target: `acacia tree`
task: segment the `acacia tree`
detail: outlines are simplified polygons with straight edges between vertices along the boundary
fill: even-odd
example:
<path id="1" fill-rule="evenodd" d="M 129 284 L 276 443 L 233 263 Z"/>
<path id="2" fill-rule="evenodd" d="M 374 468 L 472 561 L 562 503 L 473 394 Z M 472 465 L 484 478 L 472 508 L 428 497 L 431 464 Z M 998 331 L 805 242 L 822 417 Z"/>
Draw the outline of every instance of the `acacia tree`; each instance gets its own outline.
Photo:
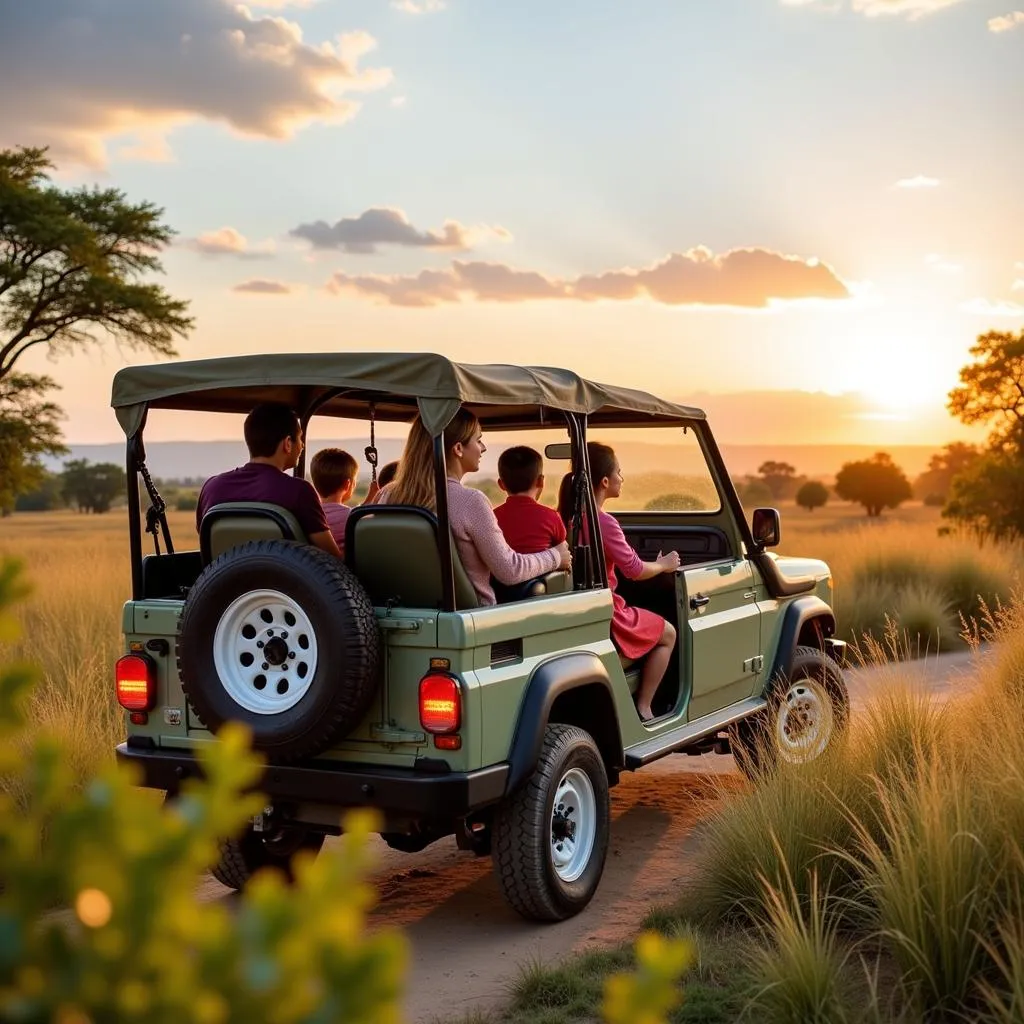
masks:
<path id="1" fill-rule="evenodd" d="M 885 508 L 895 508 L 912 496 L 911 486 L 903 471 L 895 464 L 888 453 L 879 452 L 867 460 L 847 463 L 843 465 L 836 477 L 835 492 L 841 499 L 863 505 L 869 517 L 879 517 Z"/>
<path id="2" fill-rule="evenodd" d="M 1024 329 L 1019 334 L 991 331 L 980 336 L 970 350 L 973 362 L 962 368 L 959 373 L 961 384 L 948 394 L 949 411 L 966 424 L 993 424 L 989 439 L 989 447 L 1024 451 Z"/>
<path id="3" fill-rule="evenodd" d="M 764 483 L 771 492 L 773 499 L 785 498 L 790 493 L 795 482 L 796 471 L 795 467 L 785 461 L 768 460 L 759 466 L 758 473 Z"/>
<path id="4" fill-rule="evenodd" d="M 961 384 L 949 393 L 948 409 L 965 423 L 991 425 L 987 450 L 953 478 L 948 502 L 942 514 L 973 531 L 981 538 L 1015 538 L 1024 536 L 1024 373 L 1024 334 L 1024 329 L 1017 334 L 991 331 L 980 336 L 969 351 L 974 361 L 960 370 Z"/>
<path id="5" fill-rule="evenodd" d="M 109 511 L 114 500 L 125 491 L 125 469 L 113 463 L 91 463 L 84 459 L 67 461 L 61 474 L 62 492 L 65 500 L 76 507 L 81 512 L 103 513 Z"/>
<path id="6" fill-rule="evenodd" d="M 48 180 L 52 166 L 43 148 L 0 149 L 0 480 L 31 487 L 39 473 L 39 454 L 60 454 L 59 407 L 45 397 L 55 386 L 52 378 L 14 371 L 19 359 L 34 350 L 56 357 L 107 341 L 164 356 L 175 356 L 174 338 L 186 336 L 193 324 L 184 301 L 172 298 L 163 288 L 142 278 L 163 269 L 157 255 L 174 234 L 162 221 L 163 210 L 147 202 L 131 204 L 122 191 L 110 188 L 59 189 Z M 19 443 L 3 443 L 3 436 L 18 436 Z"/>
<path id="7" fill-rule="evenodd" d="M 32 491 L 43 481 L 45 470 L 40 459 L 43 454 L 63 454 L 67 449 L 61 444 L 58 422 L 59 408 L 41 395 L 52 383 L 49 378 L 20 374 L 11 374 L 0 380 L 0 514 L 7 516 L 13 510 L 18 495 Z"/>
<path id="8" fill-rule="evenodd" d="M 823 506 L 827 503 L 829 495 L 828 490 L 820 481 L 810 480 L 802 485 L 798 491 L 795 498 L 797 505 L 810 511 Z"/>
<path id="9" fill-rule="evenodd" d="M 915 479 L 914 486 L 914 495 L 929 504 L 944 504 L 950 493 L 954 478 L 961 474 L 977 460 L 981 454 L 977 446 L 961 442 L 954 442 L 947 445 L 939 452 L 932 455 L 929 461 L 928 468 Z"/>

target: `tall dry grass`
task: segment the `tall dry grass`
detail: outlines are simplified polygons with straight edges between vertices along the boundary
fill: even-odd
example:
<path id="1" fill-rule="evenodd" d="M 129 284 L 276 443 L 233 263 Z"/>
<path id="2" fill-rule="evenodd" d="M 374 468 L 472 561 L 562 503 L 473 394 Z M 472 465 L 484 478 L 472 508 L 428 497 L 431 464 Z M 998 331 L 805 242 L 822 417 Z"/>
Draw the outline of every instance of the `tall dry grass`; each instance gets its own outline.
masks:
<path id="1" fill-rule="evenodd" d="M 899 678 L 898 665 L 891 668 L 892 685 L 853 718 L 846 745 L 821 762 L 765 780 L 754 790 L 732 801 L 708 824 L 697 911 L 708 922 L 739 918 L 756 924 L 766 936 L 760 972 L 777 983 L 759 996 L 762 1012 L 778 1014 L 781 979 L 789 979 L 785 1005 L 812 1007 L 844 996 L 837 979 L 835 936 L 842 936 L 852 966 L 860 949 L 882 949 L 896 980 L 888 990 L 870 986 L 867 1019 L 1006 1021 L 1024 1019 L 1024 635 L 1024 604 L 1017 602 L 993 611 L 982 608 L 977 636 L 987 641 L 973 665 L 973 685 L 945 705 Z M 854 1005 L 830 1011 L 837 1020 L 854 1013 Z M 886 651 L 876 644 L 873 653 L 879 659 Z"/>
<path id="2" fill-rule="evenodd" d="M 122 653 L 121 608 L 131 594 L 126 515 L 123 508 L 98 517 L 67 512 L 18 515 L 0 521 L 0 555 L 16 557 L 24 563 L 32 592 L 20 609 L 23 637 L 11 650 L 11 657 L 30 661 L 40 669 L 40 684 L 33 690 L 28 711 L 34 731 L 47 731 L 59 737 L 72 769 L 82 778 L 113 755 L 114 746 L 124 738 L 123 712 L 114 700 L 113 665 Z M 195 531 L 190 515 L 182 514 L 171 520 L 183 547 L 195 546 Z"/>
<path id="3" fill-rule="evenodd" d="M 904 520 L 895 516 L 877 521 L 837 514 L 830 520 L 787 510 L 783 516 L 782 553 L 822 558 L 829 564 L 835 581 L 834 602 L 839 636 L 847 640 L 860 640 L 865 634 L 880 640 L 892 623 L 905 635 L 911 648 L 920 655 L 965 648 L 961 634 L 963 621 L 977 620 L 984 608 L 1006 603 L 1024 580 L 1024 547 L 1018 543 L 980 545 L 967 533 L 937 534 L 942 521 L 934 510 L 912 507 Z"/>

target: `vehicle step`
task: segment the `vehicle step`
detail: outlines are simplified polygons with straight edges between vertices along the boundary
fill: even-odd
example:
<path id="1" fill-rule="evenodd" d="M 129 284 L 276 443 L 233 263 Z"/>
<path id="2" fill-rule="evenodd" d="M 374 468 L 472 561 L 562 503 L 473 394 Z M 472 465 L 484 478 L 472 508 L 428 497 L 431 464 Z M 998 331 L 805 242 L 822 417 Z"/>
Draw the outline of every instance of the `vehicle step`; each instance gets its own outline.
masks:
<path id="1" fill-rule="evenodd" d="M 625 766 L 627 770 L 635 770 L 704 737 L 715 733 L 731 724 L 767 708 L 767 701 L 762 697 L 751 697 L 703 717 L 695 722 L 681 725 L 671 731 L 654 736 L 625 750 Z"/>

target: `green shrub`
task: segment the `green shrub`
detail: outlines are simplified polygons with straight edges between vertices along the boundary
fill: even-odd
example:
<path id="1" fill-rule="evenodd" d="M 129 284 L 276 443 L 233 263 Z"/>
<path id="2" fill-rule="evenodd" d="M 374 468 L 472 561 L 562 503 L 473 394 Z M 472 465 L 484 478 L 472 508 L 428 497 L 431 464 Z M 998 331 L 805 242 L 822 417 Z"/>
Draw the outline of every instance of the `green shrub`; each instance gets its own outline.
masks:
<path id="1" fill-rule="evenodd" d="M 882 834 L 880 839 L 862 828 L 857 842 L 864 883 L 863 901 L 873 911 L 878 929 L 902 971 L 903 982 L 926 1017 L 964 1012 L 976 1001 L 978 980 L 993 972 L 991 958 L 981 939 L 998 909 L 993 882 L 999 859 L 988 831 L 989 818 L 983 803 L 964 775 L 933 765 L 929 771 L 904 780 L 894 780 L 880 792 Z"/>
<path id="2" fill-rule="evenodd" d="M 1014 587 L 1014 577 L 1009 566 L 997 564 L 991 560 L 984 561 L 968 553 L 960 553 L 937 568 L 936 577 L 939 584 L 948 596 L 953 609 L 967 620 L 978 620 L 986 607 L 995 607 L 1011 597 Z"/>
<path id="3" fill-rule="evenodd" d="M 859 784 L 839 758 L 825 757 L 797 771 L 784 770 L 762 780 L 748 792 L 725 803 L 708 827 L 699 859 L 692 911 L 705 924 L 715 925 L 731 921 L 755 923 L 770 915 L 771 891 L 792 888 L 801 902 L 810 900 L 812 882 L 824 891 L 847 892 L 854 874 L 847 862 L 830 851 L 846 848 L 852 839 L 853 831 L 845 805 L 854 797 L 851 788 Z"/>
<path id="4" fill-rule="evenodd" d="M 264 799 L 247 791 L 261 769 L 241 726 L 225 727 L 218 743 L 200 750 L 206 782 L 191 781 L 169 811 L 133 785 L 132 774 L 110 767 L 91 778 L 80 792 L 57 739 L 42 734 L 26 747 L 15 743 L 34 676 L 24 665 L 0 669 L 0 774 L 15 778 L 27 802 L 17 812 L 11 794 L 0 793 L 0 1020 L 81 1024 L 93 1021 L 218 1024 L 225 1022 L 389 1022 L 395 1020 L 405 951 L 401 937 L 386 931 L 365 935 L 365 912 L 373 893 L 362 883 L 367 857 L 365 816 L 348 821 L 351 833 L 339 854 L 297 861 L 294 889 L 272 871 L 256 877 L 233 911 L 218 903 L 198 903 L 194 895 L 200 877 L 217 858 L 220 839 L 242 829 Z M 6 610 L 22 589 L 17 570 L 9 561 L 0 567 L 0 639 L 12 641 L 18 633 Z"/>
<path id="5" fill-rule="evenodd" d="M 180 494 L 176 497 L 174 505 L 177 511 L 193 511 L 197 509 L 198 505 L 198 494 L 193 492 Z"/>
<path id="6" fill-rule="evenodd" d="M 709 508 L 707 501 L 693 494 L 681 492 L 673 492 L 662 494 L 648 501 L 644 507 L 644 511 L 701 511 Z"/>
<path id="7" fill-rule="evenodd" d="M 898 597 L 898 587 L 888 581 L 871 578 L 859 581 L 845 591 L 837 589 L 836 610 L 838 635 L 845 639 L 856 642 L 866 635 L 882 638 L 893 615 Z"/>
<path id="8" fill-rule="evenodd" d="M 753 1000 L 754 1019 L 768 1020 L 778 1024 L 843 1024 L 850 1019 L 844 975 L 844 958 L 839 949 L 836 930 L 837 917 L 830 912 L 830 898 L 819 889 L 816 874 L 812 871 L 809 900 L 803 901 L 790 883 L 781 889 L 765 884 L 767 917 L 761 927 L 764 944 L 755 954 L 755 968 L 758 988 Z"/>
<path id="9" fill-rule="evenodd" d="M 960 638 L 959 623 L 953 612 L 952 603 L 940 587 L 930 582 L 909 583 L 898 591 L 894 611 L 896 625 L 905 639 L 906 646 L 912 657 L 919 657 L 931 653 L 944 652 L 965 645 Z"/>

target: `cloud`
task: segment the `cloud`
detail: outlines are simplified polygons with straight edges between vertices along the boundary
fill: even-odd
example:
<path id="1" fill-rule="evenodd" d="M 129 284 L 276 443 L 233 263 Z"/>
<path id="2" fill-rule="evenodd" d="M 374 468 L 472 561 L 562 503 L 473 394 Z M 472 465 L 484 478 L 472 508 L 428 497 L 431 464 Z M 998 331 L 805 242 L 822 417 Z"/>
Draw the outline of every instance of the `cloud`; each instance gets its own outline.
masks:
<path id="1" fill-rule="evenodd" d="M 900 179 L 892 185 L 895 188 L 908 189 L 922 189 L 935 188 L 940 185 L 940 179 L 919 174 L 913 177 Z"/>
<path id="2" fill-rule="evenodd" d="M 395 108 L 403 107 L 407 101 L 407 97 L 403 95 L 396 95 L 391 98 L 390 105 Z"/>
<path id="3" fill-rule="evenodd" d="M 443 0 L 391 0 L 391 5 L 394 9 L 402 11 L 409 14 L 418 15 L 428 13 L 434 13 L 445 9 L 447 5 Z"/>
<path id="4" fill-rule="evenodd" d="M 467 227 L 454 220 L 446 220 L 441 231 L 416 229 L 400 209 L 380 207 L 367 209 L 357 217 L 344 218 L 332 225 L 322 220 L 298 226 L 289 233 L 310 242 L 316 250 L 339 250 L 352 254 L 375 254 L 381 245 L 428 248 L 437 250 L 464 251 L 486 238 L 508 241 L 513 236 L 501 226 L 483 226 Z"/>
<path id="5" fill-rule="evenodd" d="M 309 8 L 320 0 L 246 0 L 246 6 L 250 8 L 282 9 L 288 7 L 304 9 Z"/>
<path id="6" fill-rule="evenodd" d="M 294 290 L 291 286 L 283 282 L 267 279 L 251 279 L 233 286 L 232 291 L 240 293 L 271 295 L 284 295 L 289 294 Z"/>
<path id="7" fill-rule="evenodd" d="M 937 272 L 947 274 L 956 274 L 961 273 L 963 269 L 963 265 L 955 262 L 939 254 L 932 253 L 925 256 L 925 262 L 929 267 Z"/>
<path id="8" fill-rule="evenodd" d="M 251 247 L 245 236 L 232 227 L 226 226 L 217 230 L 205 233 L 195 238 L 182 240 L 181 247 L 209 256 L 231 256 L 243 259 L 265 259 L 274 253 L 274 243 L 270 240 Z"/>
<path id="9" fill-rule="evenodd" d="M 5 5 L 0 43 L 5 95 L 19 100 L 4 104 L 0 116 L 0 145 L 29 144 L 49 145 L 56 160 L 99 168 L 106 164 L 110 139 L 124 137 L 135 156 L 167 155 L 165 139 L 172 127 L 199 120 L 222 123 L 241 135 L 283 140 L 311 122 L 341 122 L 353 116 L 359 107 L 347 94 L 379 88 L 392 79 L 388 69 L 361 69 L 358 61 L 375 46 L 373 38 L 363 32 L 349 33 L 331 42 L 307 43 L 298 25 L 279 16 L 254 15 L 247 7 L 222 0 L 52 0 Z M 143 140 L 133 150 L 131 140 Z"/>
<path id="10" fill-rule="evenodd" d="M 891 16 L 905 16 L 909 20 L 916 20 L 945 8 L 953 6 L 967 0 L 852 0 L 851 9 L 868 17 Z M 841 5 L 835 0 L 782 0 L 783 6 L 812 7 L 832 11 L 840 9 Z"/>
<path id="11" fill-rule="evenodd" d="M 986 298 L 976 298 L 961 305 L 960 310 L 975 315 L 990 317 L 1009 317 L 1024 318 L 1024 305 L 1008 301 L 998 300 L 994 301 Z"/>
<path id="12" fill-rule="evenodd" d="M 1013 29 L 1024 24 L 1024 11 L 1013 11 L 1006 15 L 992 18 L 988 20 L 987 25 L 990 32 L 995 33 L 1002 33 Z"/>
<path id="13" fill-rule="evenodd" d="M 702 246 L 683 253 L 673 253 L 651 267 L 638 270 L 628 268 L 569 279 L 552 278 L 535 271 L 520 270 L 498 263 L 453 261 L 449 269 L 423 271 L 415 275 L 349 275 L 341 272 L 334 274 L 326 287 L 335 294 L 348 293 L 398 306 L 429 307 L 468 300 L 514 303 L 533 300 L 622 301 L 645 298 L 666 305 L 707 305 L 759 309 L 778 301 L 809 299 L 844 299 L 850 296 L 848 287 L 827 264 L 761 249 L 737 249 L 717 256 Z"/>

